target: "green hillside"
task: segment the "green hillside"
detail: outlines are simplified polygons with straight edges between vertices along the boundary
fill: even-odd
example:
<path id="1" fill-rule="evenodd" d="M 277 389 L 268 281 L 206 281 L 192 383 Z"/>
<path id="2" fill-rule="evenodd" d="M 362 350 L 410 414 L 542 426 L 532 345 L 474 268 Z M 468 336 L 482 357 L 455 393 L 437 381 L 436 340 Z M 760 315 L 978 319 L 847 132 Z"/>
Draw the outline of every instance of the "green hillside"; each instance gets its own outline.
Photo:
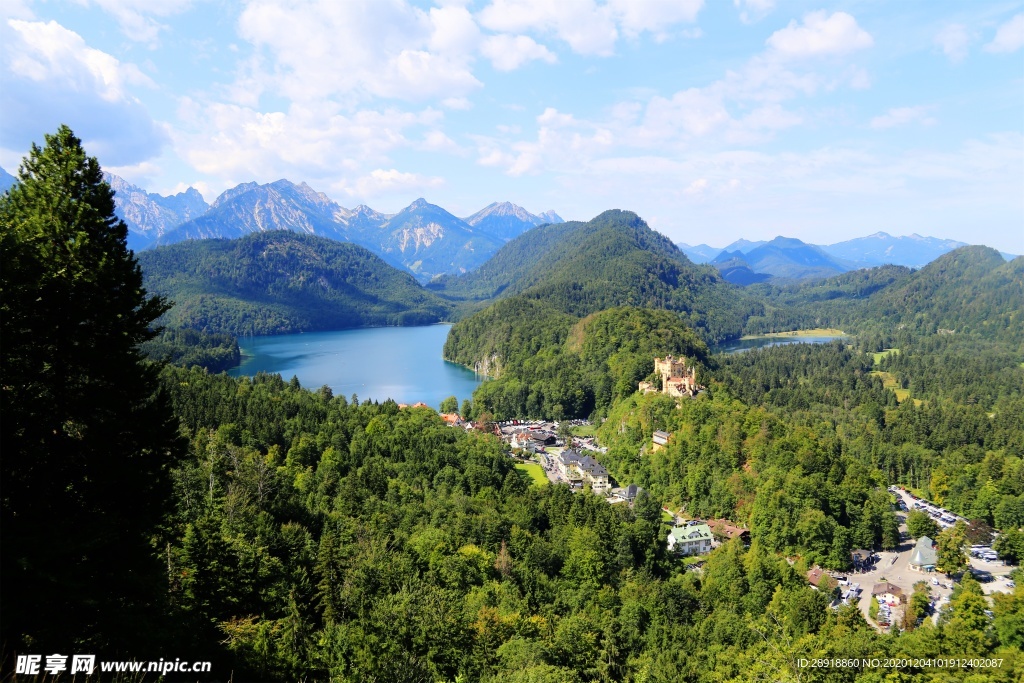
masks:
<path id="1" fill-rule="evenodd" d="M 693 265 L 668 238 L 650 229 L 635 213 L 610 209 L 587 223 L 575 222 L 544 226 L 530 230 L 508 244 L 478 270 L 461 277 L 440 279 L 431 288 L 447 298 L 464 301 L 506 297 L 517 295 L 544 302 L 556 310 L 579 317 L 617 306 L 660 308 L 677 312 L 688 325 L 698 330 L 707 341 L 715 341 L 739 335 L 747 316 L 761 313 L 761 306 L 745 296 L 742 290 L 725 282 L 713 267 Z"/>
<path id="2" fill-rule="evenodd" d="M 147 289 L 176 303 L 160 322 L 170 326 L 241 335 L 257 335 L 372 326 L 429 324 L 448 318 L 451 305 L 421 288 L 413 277 L 394 268 L 364 248 L 309 235 L 276 231 L 252 234 L 235 240 L 216 239 L 187 241 L 138 254 Z"/>
<path id="3" fill-rule="evenodd" d="M 777 331 L 803 327 L 832 326 L 851 332 L 889 334 L 904 331 L 922 334 L 955 334 L 990 340 L 1014 338 L 1024 327 L 1024 257 L 1006 262 L 997 250 L 981 246 L 966 246 L 947 253 L 916 272 L 897 265 L 857 271 L 810 283 L 780 287 L 759 285 L 749 288 L 752 296 L 764 297 L 766 314 L 748 319 L 747 331 L 753 333 Z"/>
<path id="4" fill-rule="evenodd" d="M 1024 256 L 1007 263 L 997 250 L 981 246 L 967 246 L 945 254 L 915 273 L 904 282 L 880 291 L 862 313 L 866 321 L 881 318 L 896 326 L 902 325 L 924 333 L 948 332 L 996 339 L 1019 338 L 1024 330 Z"/>
<path id="5" fill-rule="evenodd" d="M 454 326 L 445 345 L 445 357 L 496 378 L 479 386 L 473 397 L 475 409 L 501 418 L 522 417 L 583 417 L 606 410 L 613 402 L 636 391 L 637 383 L 653 373 L 653 357 L 670 353 L 684 355 L 700 363 L 707 361 L 707 346 L 670 311 L 624 307 L 599 312 L 580 320 L 555 310 L 542 302 L 513 296 Z"/>

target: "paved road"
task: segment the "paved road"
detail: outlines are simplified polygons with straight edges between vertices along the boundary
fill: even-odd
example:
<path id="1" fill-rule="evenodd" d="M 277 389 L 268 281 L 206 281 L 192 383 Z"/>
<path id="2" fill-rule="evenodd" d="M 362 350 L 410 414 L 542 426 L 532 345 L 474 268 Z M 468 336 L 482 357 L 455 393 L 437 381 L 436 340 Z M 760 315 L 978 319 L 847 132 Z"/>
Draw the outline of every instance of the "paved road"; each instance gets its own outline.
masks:
<path id="1" fill-rule="evenodd" d="M 914 584 L 923 581 L 927 582 L 931 590 L 931 595 L 940 602 L 947 600 L 951 592 L 952 581 L 942 574 L 921 572 L 911 570 L 908 565 L 914 545 L 910 539 L 904 541 L 895 551 L 882 551 L 878 553 L 880 559 L 871 571 L 860 573 L 849 573 L 850 580 L 859 583 L 863 591 L 859 606 L 866 619 L 870 608 L 871 591 L 874 585 L 886 581 L 900 587 L 908 600 L 913 591 Z M 893 618 L 898 619 L 900 615 L 900 608 L 893 610 Z M 901 517 L 901 531 L 905 531 L 905 527 Z M 934 585 L 936 579 L 940 585 Z"/>
<path id="2" fill-rule="evenodd" d="M 850 580 L 860 584 L 863 591 L 859 606 L 867 619 L 873 585 L 885 581 L 889 582 L 900 587 L 908 599 L 913 592 L 913 585 L 922 580 L 928 583 L 937 611 L 948 602 L 954 584 L 953 580 L 938 572 L 927 573 L 914 571 L 909 568 L 909 559 L 915 543 L 906 533 L 905 519 L 906 513 L 896 512 L 900 522 L 901 535 L 904 539 L 896 550 L 879 552 L 880 559 L 872 571 L 861 573 L 850 572 L 849 576 Z M 986 572 L 993 577 L 993 581 L 982 583 L 982 587 L 987 596 L 995 592 L 1010 592 L 1014 589 L 1007 585 L 1006 575 L 1015 568 L 1000 562 L 988 562 L 975 558 L 969 558 L 969 567 Z M 913 500 L 904 491 L 896 491 L 909 507 Z M 894 620 L 900 618 L 900 608 L 895 608 L 892 615 Z"/>

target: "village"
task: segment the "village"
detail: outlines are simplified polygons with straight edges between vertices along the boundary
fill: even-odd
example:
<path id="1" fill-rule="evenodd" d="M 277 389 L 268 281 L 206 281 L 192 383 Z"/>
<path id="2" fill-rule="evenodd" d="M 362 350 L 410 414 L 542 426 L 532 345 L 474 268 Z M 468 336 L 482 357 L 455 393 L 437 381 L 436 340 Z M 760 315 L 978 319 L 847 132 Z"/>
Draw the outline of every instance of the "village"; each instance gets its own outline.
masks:
<path id="1" fill-rule="evenodd" d="M 509 420 L 488 425 L 488 429 L 501 438 L 524 466 L 539 466 L 550 483 L 566 483 L 572 490 L 582 491 L 586 488 L 594 494 L 604 496 L 610 504 L 632 504 L 642 489 L 634 482 L 623 486 L 612 480 L 606 468 L 596 458 L 607 450 L 598 445 L 591 429 L 588 436 L 578 434 L 578 428 L 591 426 L 588 420 L 572 420 L 564 422 L 532 420 Z M 697 383 L 695 366 L 686 359 L 669 356 L 654 358 L 654 374 L 658 376 L 656 382 L 640 381 L 637 389 L 643 393 L 661 393 L 679 399 L 694 397 L 705 389 Z M 457 413 L 442 413 L 441 417 L 450 425 L 471 428 L 481 427 L 463 420 Z M 672 434 L 659 430 L 654 432 L 651 447 L 655 451 L 666 446 Z"/>
<path id="2" fill-rule="evenodd" d="M 931 516 L 940 530 L 966 520 L 899 487 L 888 487 L 900 525 L 901 543 L 894 551 L 851 550 L 851 571 L 843 572 L 812 566 L 805 572 L 808 584 L 817 590 L 830 592 L 832 608 L 855 604 L 874 628 L 885 631 L 900 623 L 915 591 L 927 595 L 927 618 L 937 621 L 944 606 L 948 604 L 955 585 L 953 579 L 936 572 L 937 558 L 934 539 L 925 535 L 913 540 L 906 527 L 906 513 L 917 509 Z M 601 496 L 611 505 L 633 505 L 644 490 L 637 484 L 617 482 L 600 462 L 600 456 L 608 450 L 599 445 L 588 420 L 548 421 L 515 419 L 488 424 L 486 428 L 507 443 L 510 456 L 516 459 L 520 468 L 538 483 L 565 484 L 573 491 Z M 706 555 L 724 543 L 737 538 L 747 546 L 750 542 L 750 530 L 727 519 L 692 519 L 662 507 L 666 548 L 698 572 Z M 653 359 L 657 381 L 641 381 L 637 389 L 643 393 L 661 393 L 682 400 L 699 395 L 705 389 L 696 381 L 696 370 L 685 359 L 669 356 Z M 1011 592 L 1015 584 L 1008 576 L 1014 568 L 1003 563 L 989 546 L 972 546 L 967 570 L 982 583 L 984 593 Z M 668 446 L 673 434 L 660 430 L 653 431 L 649 452 L 655 452 Z M 482 427 L 451 413 L 442 413 L 442 418 L 451 426 L 469 429 Z M 787 558 L 794 565 L 799 558 Z"/>

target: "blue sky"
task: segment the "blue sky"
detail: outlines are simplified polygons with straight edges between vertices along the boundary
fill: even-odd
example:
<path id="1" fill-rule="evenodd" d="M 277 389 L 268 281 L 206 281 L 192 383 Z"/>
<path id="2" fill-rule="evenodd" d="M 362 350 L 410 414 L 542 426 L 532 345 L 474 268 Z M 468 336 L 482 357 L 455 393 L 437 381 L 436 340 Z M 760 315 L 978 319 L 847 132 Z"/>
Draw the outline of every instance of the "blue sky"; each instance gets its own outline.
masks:
<path id="1" fill-rule="evenodd" d="M 782 234 L 822 245 L 880 231 L 945 237 L 1024 254 L 1024 2 L 697 0 L 481 0 L 475 2 L 219 0 L 88 0 L 38 2 L 6 0 L 1 4 L 0 165 L 12 173 L 31 143 L 67 122 L 106 168 L 151 191 L 166 194 L 194 185 L 209 199 L 242 181 L 302 180 L 349 208 L 362 204 L 393 213 L 421 196 L 463 217 L 496 200 L 510 200 L 534 212 L 553 209 L 568 219 L 588 219 L 608 208 L 632 209 L 675 241 L 723 246 L 738 238 L 767 239 Z"/>

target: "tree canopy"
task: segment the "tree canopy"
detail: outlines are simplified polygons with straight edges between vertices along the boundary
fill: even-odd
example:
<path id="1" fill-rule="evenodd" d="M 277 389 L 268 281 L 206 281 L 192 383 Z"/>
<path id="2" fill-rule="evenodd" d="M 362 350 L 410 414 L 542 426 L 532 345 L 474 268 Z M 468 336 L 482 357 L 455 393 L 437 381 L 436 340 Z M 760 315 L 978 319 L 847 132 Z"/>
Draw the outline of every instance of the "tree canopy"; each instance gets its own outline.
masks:
<path id="1" fill-rule="evenodd" d="M 35 145 L 19 170 L 18 183 L 0 199 L 0 337 L 0 417 L 2 421 L 3 639 L 10 647 L 27 641 L 62 648 L 84 639 L 99 645 L 114 637 L 122 647 L 135 642 L 157 595 L 150 581 L 158 566 L 150 560 L 149 537 L 168 504 L 168 468 L 172 461 L 175 432 L 165 403 L 156 395 L 158 368 L 145 361 L 138 346 L 155 335 L 149 325 L 167 309 L 162 299 L 147 296 L 138 264 L 126 247 L 126 225 L 115 217 L 113 194 L 96 159 L 88 156 L 70 129 L 63 125 L 41 148 Z"/>

